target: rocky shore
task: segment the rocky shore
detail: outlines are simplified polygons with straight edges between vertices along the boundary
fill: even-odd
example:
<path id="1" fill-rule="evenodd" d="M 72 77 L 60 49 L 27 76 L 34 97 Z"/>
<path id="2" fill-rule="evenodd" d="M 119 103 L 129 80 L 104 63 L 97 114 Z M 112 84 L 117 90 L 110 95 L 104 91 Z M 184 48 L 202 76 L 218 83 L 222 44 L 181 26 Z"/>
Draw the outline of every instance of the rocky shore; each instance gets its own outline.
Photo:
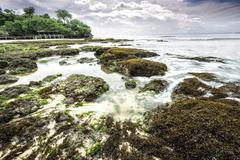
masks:
<path id="1" fill-rule="evenodd" d="M 139 121 L 118 121 L 110 115 L 100 115 L 92 111 L 77 112 L 76 108 L 83 108 L 87 104 L 93 103 L 112 88 L 103 78 L 78 74 L 73 74 L 64 79 L 61 74 L 48 76 L 40 81 L 33 81 L 28 84 L 23 84 L 4 87 L 0 92 L 0 159 L 46 159 L 50 160 L 55 159 L 89 160 L 94 159 L 152 160 L 161 159 L 181 160 L 190 159 L 228 159 L 237 160 L 240 156 L 240 104 L 238 100 L 240 96 L 240 82 L 224 82 L 213 73 L 203 72 L 189 72 L 190 78 L 186 78 L 176 85 L 171 94 L 172 102 L 165 104 L 146 112 Z M 85 58 L 78 59 L 78 63 L 98 63 L 104 72 L 122 74 L 127 90 L 136 90 L 140 93 L 162 94 L 169 86 L 168 81 L 153 76 L 163 77 L 168 71 L 171 66 L 147 59 L 160 55 L 156 53 L 141 49 L 112 47 L 87 46 L 77 49 L 65 48 L 69 45 L 77 42 L 60 42 L 29 44 L 27 53 L 22 46 L 22 51 L 18 53 L 8 48 L 16 45 L 21 48 L 21 44 L 1 45 L 2 50 L 0 60 L 0 84 L 4 85 L 17 83 L 19 76 L 33 73 L 38 69 L 37 60 L 43 57 L 49 57 L 55 55 L 66 57 L 81 54 L 81 52 L 94 52 L 97 59 Z M 193 59 L 198 61 L 223 63 L 222 60 L 211 57 Z M 137 77 L 152 78 L 142 87 L 133 79 Z M 125 40 L 106 39 L 93 41 L 104 43 L 106 42 L 117 43 Z M 210 84 L 219 82 L 220 86 L 214 86 Z M 189 57 L 179 57 L 177 58 L 189 60 Z M 54 49 L 48 49 L 52 46 L 58 46 Z M 79 43 L 86 43 L 91 41 L 87 40 Z M 31 45 L 34 49 L 29 49 Z"/>

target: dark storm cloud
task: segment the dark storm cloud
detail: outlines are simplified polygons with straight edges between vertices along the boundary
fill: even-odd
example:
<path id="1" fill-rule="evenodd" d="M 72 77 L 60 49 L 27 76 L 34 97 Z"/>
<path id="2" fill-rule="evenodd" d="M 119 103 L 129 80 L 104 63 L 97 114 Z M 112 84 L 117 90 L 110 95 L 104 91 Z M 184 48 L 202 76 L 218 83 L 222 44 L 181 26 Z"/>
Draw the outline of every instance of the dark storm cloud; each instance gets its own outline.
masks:
<path id="1" fill-rule="evenodd" d="M 222 0 L 149 0 L 0 0 L 1 2 L 0 6 L 4 8 L 10 8 L 15 9 L 20 13 L 22 8 L 29 6 L 35 7 L 38 14 L 41 14 L 46 12 L 55 17 L 55 10 L 60 8 L 69 10 L 73 15 L 74 17 L 82 20 L 90 25 L 93 29 L 93 33 L 97 35 L 108 35 L 117 34 L 121 35 L 138 34 L 160 34 L 183 33 L 222 32 L 239 32 L 240 20 L 240 9 L 239 5 L 240 1 L 234 0 L 226 1 Z"/>

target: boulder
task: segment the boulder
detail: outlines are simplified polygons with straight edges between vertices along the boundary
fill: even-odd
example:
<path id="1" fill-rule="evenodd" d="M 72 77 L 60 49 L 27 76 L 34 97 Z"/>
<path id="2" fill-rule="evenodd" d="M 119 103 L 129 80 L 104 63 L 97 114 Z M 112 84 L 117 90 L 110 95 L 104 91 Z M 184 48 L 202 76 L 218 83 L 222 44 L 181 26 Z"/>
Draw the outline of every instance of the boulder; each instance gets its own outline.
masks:
<path id="1" fill-rule="evenodd" d="M 141 90 L 139 91 L 144 92 L 148 91 L 153 92 L 157 94 L 164 91 L 168 85 L 167 81 L 159 79 L 154 79 L 156 80 L 152 80 L 142 88 L 141 89 Z"/>
<path id="2" fill-rule="evenodd" d="M 135 81 L 131 79 L 129 81 L 128 79 L 125 83 L 126 90 L 127 89 L 132 89 L 136 88 L 137 84 L 136 81 Z"/>
<path id="3" fill-rule="evenodd" d="M 144 58 L 158 56 L 158 54 L 140 49 L 130 48 L 110 48 L 112 49 L 104 50 L 103 48 L 103 53 L 97 53 L 101 55 L 99 58 L 100 58 L 100 62 L 105 64 L 114 61 L 118 61 L 130 59 L 137 58 Z"/>
<path id="4" fill-rule="evenodd" d="M 8 84 L 17 82 L 18 80 L 19 79 L 15 76 L 6 74 L 2 74 L 4 75 L 0 75 L 0 85 Z"/>
<path id="5" fill-rule="evenodd" d="M 61 82 L 55 86 L 56 90 L 58 91 L 68 98 L 73 98 L 75 101 L 80 102 L 82 101 L 91 102 L 95 100 L 101 95 L 109 89 L 109 87 L 106 82 L 102 79 L 100 78 L 82 75 L 78 75 L 76 74 L 70 76 L 64 81 Z"/>
<path id="6" fill-rule="evenodd" d="M 0 60 L 0 68 L 4 68 L 8 67 L 9 64 L 8 61 L 4 60 Z"/>
<path id="7" fill-rule="evenodd" d="M 27 58 L 18 58 L 20 59 L 15 59 L 9 62 L 9 69 L 11 74 L 19 74 L 30 73 L 36 70 L 37 68 L 37 64 L 34 60 Z"/>
<path id="8" fill-rule="evenodd" d="M 149 61 L 151 60 L 139 59 L 131 59 L 127 60 L 118 62 L 118 66 L 117 64 L 118 70 L 117 68 L 118 72 L 119 72 L 127 76 L 133 76 L 131 77 L 139 76 L 148 77 L 160 75 L 164 75 L 167 70 L 167 66 L 164 64 L 159 62 Z"/>

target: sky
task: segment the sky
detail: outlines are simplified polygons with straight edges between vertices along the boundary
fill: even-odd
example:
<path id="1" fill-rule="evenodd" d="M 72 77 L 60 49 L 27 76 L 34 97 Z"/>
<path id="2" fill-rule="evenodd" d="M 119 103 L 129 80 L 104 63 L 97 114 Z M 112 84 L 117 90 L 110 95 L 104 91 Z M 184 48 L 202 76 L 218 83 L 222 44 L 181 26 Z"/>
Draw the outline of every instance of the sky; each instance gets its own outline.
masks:
<path id="1" fill-rule="evenodd" d="M 98 37 L 112 37 L 116 36 L 143 35 L 162 35 L 185 34 L 212 33 L 225 33 L 240 32 L 240 0 L 0 0 L 0 7 L 14 9 L 17 13 L 21 13 L 24 7 L 32 6 L 36 8 L 37 14 L 49 13 L 51 16 L 55 17 L 55 11 L 58 9 L 66 9 L 72 14 L 74 18 L 81 20 L 91 26 L 93 34 Z"/>

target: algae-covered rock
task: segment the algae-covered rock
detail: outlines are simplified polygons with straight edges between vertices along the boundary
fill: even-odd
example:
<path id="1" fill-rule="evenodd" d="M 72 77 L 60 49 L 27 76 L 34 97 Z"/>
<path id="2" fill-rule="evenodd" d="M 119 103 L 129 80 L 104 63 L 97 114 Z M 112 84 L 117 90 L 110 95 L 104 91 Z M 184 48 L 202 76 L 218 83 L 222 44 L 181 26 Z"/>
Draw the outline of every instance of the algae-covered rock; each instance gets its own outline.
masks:
<path id="1" fill-rule="evenodd" d="M 62 74 L 57 74 L 53 75 L 50 75 L 46 77 L 41 81 L 44 83 L 46 83 L 51 82 L 58 78 L 62 76 Z"/>
<path id="2" fill-rule="evenodd" d="M 142 88 L 141 89 L 140 91 L 143 92 L 149 91 L 153 92 L 157 94 L 161 92 L 163 92 L 163 90 L 165 90 L 168 85 L 167 81 L 160 79 L 154 79 L 156 80 L 152 80 Z"/>
<path id="3" fill-rule="evenodd" d="M 16 76 L 5 74 L 1 75 L 0 76 L 0 85 L 14 83 L 18 81 L 18 78 Z"/>
<path id="4" fill-rule="evenodd" d="M 70 64 L 66 61 L 68 60 L 61 60 L 59 63 L 59 65 L 64 66 L 64 65 L 68 65 Z"/>
<path id="5" fill-rule="evenodd" d="M 47 57 L 53 56 L 54 55 L 65 56 L 69 56 L 78 55 L 80 51 L 77 49 L 59 49 L 57 50 L 50 50 L 34 53 L 36 54 L 38 58 Z"/>
<path id="6" fill-rule="evenodd" d="M 146 136 L 139 134 L 140 129 L 139 125 L 129 122 L 118 123 L 112 124 L 110 131 L 110 136 L 104 145 L 102 151 L 103 155 L 105 155 L 107 159 L 111 158 L 116 159 L 141 159 L 145 160 L 152 159 L 169 159 L 174 160 L 197 159 L 210 159 L 214 158 L 219 159 L 238 159 L 240 152 L 239 140 L 240 134 L 240 117 L 239 119 L 240 110 L 239 106 L 233 106 L 223 102 L 216 102 L 209 99 L 202 100 L 198 99 L 181 99 L 183 100 L 173 102 L 170 107 L 168 104 L 164 110 L 160 107 L 151 111 L 149 116 L 146 120 Z"/>
<path id="7" fill-rule="evenodd" d="M 97 49 L 96 48 L 95 55 L 95 56 L 99 58 L 100 56 L 108 50 L 112 48 L 110 47 L 101 47 Z"/>
<path id="8" fill-rule="evenodd" d="M 58 84 L 56 89 L 66 96 L 68 98 L 72 98 L 76 101 L 85 101 L 89 102 L 93 101 L 109 89 L 109 87 L 106 82 L 102 79 L 100 78 L 82 75 L 70 75 L 66 80 L 61 82 Z"/>
<path id="9" fill-rule="evenodd" d="M 130 59 L 135 58 L 142 58 L 158 56 L 158 54 L 140 49 L 128 48 L 113 48 L 106 50 L 100 57 L 100 61 L 103 63 L 107 63 L 113 61 L 118 61 Z"/>
<path id="10" fill-rule="evenodd" d="M 211 73 L 207 73 L 203 72 L 204 73 L 199 73 L 191 72 L 190 74 L 195 76 L 205 81 L 216 81 L 217 79 L 215 74 Z"/>
<path id="11" fill-rule="evenodd" d="M 129 81 L 128 79 L 125 83 L 126 90 L 127 89 L 132 89 L 136 88 L 137 84 L 136 81 L 135 81 L 131 79 Z"/>
<path id="12" fill-rule="evenodd" d="M 9 62 L 9 69 L 11 74 L 17 74 L 30 73 L 36 70 L 37 69 L 37 65 L 35 61 L 28 58 L 17 58 L 19 59 L 15 59 Z"/>
<path id="13" fill-rule="evenodd" d="M 24 117 L 25 116 L 36 111 L 40 108 L 40 105 L 38 101 L 36 100 L 22 99 L 18 99 L 14 101 L 8 103 L 5 108 L 1 111 L 0 118 L 0 124 L 2 123 L 6 123 L 8 122 L 16 116 Z"/>
<path id="14" fill-rule="evenodd" d="M 15 98 L 19 96 L 21 94 L 26 93 L 31 90 L 29 89 L 28 85 L 18 85 L 16 86 L 15 86 L 7 88 L 0 92 L 0 96 L 3 96 L 9 98 Z"/>
<path id="15" fill-rule="evenodd" d="M 175 98 L 183 96 L 196 97 L 204 96 L 207 92 L 207 91 L 211 89 L 211 87 L 200 81 L 196 78 L 186 78 L 188 79 L 184 79 L 183 82 L 179 83 L 175 88 L 173 92 L 172 97 Z"/>
<path id="16" fill-rule="evenodd" d="M 240 98 L 240 83 L 238 82 L 230 82 L 220 87 L 219 89 L 229 94 L 231 97 Z"/>
<path id="17" fill-rule="evenodd" d="M 0 60 L 0 67 L 1 69 L 4 68 L 8 67 L 9 64 L 8 61 L 4 60 Z"/>
<path id="18" fill-rule="evenodd" d="M 6 74 L 6 71 L 4 69 L 0 69 L 0 75 Z"/>
<path id="19" fill-rule="evenodd" d="M 218 102 L 214 102 L 210 100 L 188 100 L 184 100 L 178 101 L 172 104 L 171 108 L 168 109 L 164 112 L 160 111 L 152 116 L 149 131 L 148 133 L 151 135 L 149 141 L 155 138 L 160 140 L 164 140 L 167 147 L 171 148 L 171 152 L 179 159 L 212 159 L 213 157 L 217 159 L 238 159 L 240 152 L 240 147 L 238 143 L 240 142 L 240 119 L 238 115 L 240 114 L 240 110 L 239 106 L 233 106 L 223 103 Z M 162 150 L 161 145 L 155 148 L 151 153 L 155 154 L 162 153 L 158 150 Z M 172 156 L 164 158 L 167 159 L 172 159 Z M 164 155 L 159 155 L 160 159 L 164 157 Z M 151 144 L 153 147 L 158 144 Z"/>
<path id="20" fill-rule="evenodd" d="M 165 64 L 158 62 L 151 61 L 143 59 L 131 59 L 127 60 L 118 62 L 119 72 L 127 76 L 131 76 L 135 77 L 136 76 L 140 76 L 149 77 L 159 75 L 164 75 L 167 70 L 167 66 Z"/>
<path id="21" fill-rule="evenodd" d="M 77 62 L 81 64 L 86 63 L 92 63 L 97 62 L 97 59 L 93 58 L 90 58 L 84 57 L 77 60 Z"/>

